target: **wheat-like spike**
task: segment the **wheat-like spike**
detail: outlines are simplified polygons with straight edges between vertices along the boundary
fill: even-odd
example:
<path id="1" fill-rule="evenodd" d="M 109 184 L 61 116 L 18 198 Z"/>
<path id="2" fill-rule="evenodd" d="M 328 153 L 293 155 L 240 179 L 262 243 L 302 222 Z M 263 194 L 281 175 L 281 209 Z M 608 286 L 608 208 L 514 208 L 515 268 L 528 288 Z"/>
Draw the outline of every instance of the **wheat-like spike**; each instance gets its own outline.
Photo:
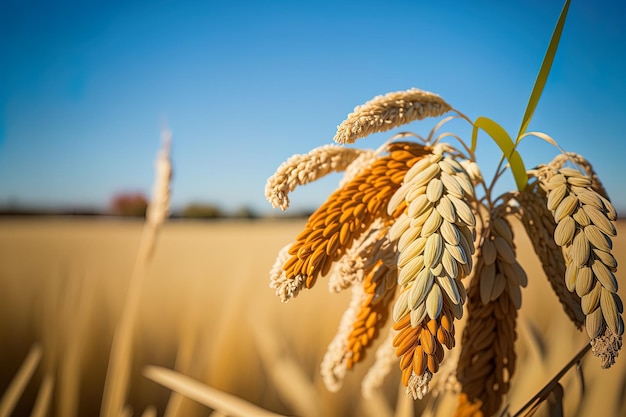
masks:
<path id="1" fill-rule="evenodd" d="M 330 173 L 343 171 L 360 157 L 367 157 L 375 151 L 350 148 L 329 144 L 316 148 L 305 154 L 297 154 L 292 156 L 280 165 L 274 174 L 268 178 L 265 188 L 265 196 L 274 208 L 279 207 L 284 211 L 289 207 L 290 201 L 288 195 L 298 186 L 310 183 Z"/>
<path id="2" fill-rule="evenodd" d="M 161 225 L 169 215 L 170 209 L 171 190 L 170 186 L 172 174 L 172 168 L 170 155 L 171 139 L 171 132 L 166 130 L 162 134 L 162 139 L 163 143 L 161 148 L 155 161 L 155 180 L 152 197 L 146 210 L 146 222 L 153 224 L 157 227 Z"/>
<path id="3" fill-rule="evenodd" d="M 585 298 L 583 308 L 587 311 L 585 325 L 588 336 L 592 341 L 605 335 L 607 327 L 619 340 L 624 332 L 624 323 L 621 313 L 621 300 L 617 294 L 618 285 L 614 274 L 617 266 L 610 252 L 612 245 L 611 237 L 617 233 L 613 222 L 615 210 L 610 202 L 592 188 L 593 181 L 578 170 L 570 168 L 554 169 L 550 165 L 536 170 L 536 174 L 540 186 L 546 191 L 548 200 L 554 192 L 565 184 L 566 190 L 561 201 L 553 197 L 552 213 L 557 224 L 554 240 L 558 243 L 562 243 L 563 250 L 567 253 L 565 280 L 568 289 Z M 602 357 L 616 355 L 617 351 L 600 352 L 600 347 L 608 345 L 603 343 L 597 343 L 593 352 Z M 575 225 L 572 239 L 568 228 L 560 228 L 559 224 L 564 221 L 572 222 L 567 218 L 571 215 Z M 596 285 L 600 285 L 600 304 L 597 303 L 596 294 L 589 295 Z M 611 363 L 615 360 L 603 360 L 603 364 Z M 598 255 L 603 252 L 611 256 Z M 576 215 L 581 210 L 584 214 Z"/>
<path id="4" fill-rule="evenodd" d="M 522 193 L 515 193 L 514 199 L 519 202 L 521 209 L 517 213 L 533 246 L 535 252 L 541 261 L 542 267 L 551 286 L 558 298 L 565 312 L 577 328 L 581 329 L 585 321 L 585 316 L 581 308 L 581 299 L 576 293 L 568 290 L 563 279 L 566 269 L 566 262 L 561 249 L 552 238 L 555 234 L 556 224 L 552 215 L 547 207 L 547 197 L 545 192 L 533 182 Z"/>
<path id="5" fill-rule="evenodd" d="M 326 202 L 309 217 L 304 229 L 289 250 L 290 257 L 283 266 L 287 279 L 303 279 L 306 288 L 311 288 L 320 275 L 326 275 L 334 262 L 341 258 L 361 234 L 365 232 L 376 219 L 389 219 L 386 210 L 388 201 L 400 185 L 405 173 L 412 165 L 430 152 L 429 148 L 410 142 L 394 142 L 388 145 L 389 155 L 379 157 L 373 164 L 331 195 Z"/>
<path id="6" fill-rule="evenodd" d="M 441 97 L 436 94 L 414 88 L 404 91 L 394 92 L 381 96 L 376 97 L 362 105 L 356 107 L 338 127 L 334 138 L 335 142 L 340 144 L 353 143 L 358 139 L 374 133 L 387 131 L 391 129 L 411 122 L 429 117 L 438 117 L 452 109 Z"/>
<path id="7" fill-rule="evenodd" d="M 521 305 L 521 293 L 519 287 L 525 284 L 525 275 L 515 258 L 512 230 L 505 216 L 506 206 L 499 206 L 491 214 L 490 218 L 492 227 L 486 229 L 480 241 L 479 254 L 468 293 L 468 321 L 463 332 L 461 352 L 456 376 L 462 387 L 455 416 L 493 415 L 501 408 L 503 396 L 509 391 L 510 379 L 514 373 L 516 357 L 514 347 L 516 336 L 515 328 L 517 312 Z M 496 255 L 482 256 L 485 252 L 489 253 L 495 248 Z M 493 262 L 487 265 L 486 260 Z"/>

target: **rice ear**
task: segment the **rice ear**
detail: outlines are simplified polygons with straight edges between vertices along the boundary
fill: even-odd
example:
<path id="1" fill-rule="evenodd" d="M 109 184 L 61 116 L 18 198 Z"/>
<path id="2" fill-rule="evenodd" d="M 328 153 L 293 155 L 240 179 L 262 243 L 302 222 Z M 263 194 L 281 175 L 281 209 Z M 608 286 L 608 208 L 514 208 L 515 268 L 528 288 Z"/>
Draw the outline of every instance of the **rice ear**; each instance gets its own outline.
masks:
<path id="1" fill-rule="evenodd" d="M 288 195 L 298 186 L 305 185 L 333 172 L 345 171 L 349 165 L 363 155 L 373 154 L 373 151 L 369 151 L 332 145 L 325 145 L 314 149 L 306 154 L 298 154 L 294 155 L 280 165 L 274 174 L 268 178 L 265 187 L 265 196 L 274 208 L 279 207 L 284 211 L 289 207 L 290 201 Z"/>
<path id="2" fill-rule="evenodd" d="M 468 320 L 463 332 L 457 375 L 461 388 L 455 416 L 494 415 L 501 407 L 504 395 L 509 391 L 511 378 L 514 374 L 516 361 L 515 345 L 517 312 L 521 302 L 519 288 L 521 283 L 513 266 L 518 262 L 514 259 L 509 259 L 509 252 L 516 256 L 510 226 L 503 216 L 506 211 L 504 206 L 499 206 L 491 215 L 492 225 L 495 219 L 501 220 L 499 226 L 485 230 L 486 235 L 477 240 L 481 242 L 495 241 L 498 237 L 499 246 L 508 245 L 508 248 L 497 253 L 495 261 L 495 274 L 483 274 L 483 269 L 488 267 L 482 254 L 483 247 L 479 247 L 479 253 L 468 293 Z M 502 286 L 486 286 L 480 282 L 487 276 L 496 280 L 506 280 L 506 284 Z"/>
<path id="3" fill-rule="evenodd" d="M 431 151 L 422 145 L 406 142 L 395 142 L 388 145 L 389 155 L 379 157 L 374 163 L 342 187 L 332 193 L 328 200 L 309 217 L 304 229 L 289 250 L 290 258 L 285 262 L 283 269 L 287 279 L 304 280 L 305 288 L 311 288 L 319 277 L 327 274 L 331 268 L 371 225 L 377 219 L 391 219 L 386 212 L 387 204 L 394 192 L 398 189 L 406 171 L 416 162 Z"/>
<path id="4" fill-rule="evenodd" d="M 556 227 L 556 222 L 547 207 L 547 197 L 545 192 L 535 184 L 531 184 L 523 192 L 515 194 L 515 198 L 519 203 L 521 208 L 517 214 L 523 225 L 536 254 L 537 254 L 550 285 L 557 296 L 565 312 L 578 329 L 581 329 L 585 321 L 585 316 L 582 311 L 580 297 L 574 292 L 570 292 L 567 288 L 565 282 L 566 263 L 561 248 L 556 245 L 553 238 Z"/>
<path id="5" fill-rule="evenodd" d="M 356 107 L 338 127 L 333 141 L 340 144 L 353 143 L 358 139 L 374 133 L 387 131 L 394 128 L 411 122 L 429 117 L 439 117 L 453 108 L 436 94 L 414 88 L 409 90 L 390 93 L 383 96 L 378 96 L 362 105 Z"/>

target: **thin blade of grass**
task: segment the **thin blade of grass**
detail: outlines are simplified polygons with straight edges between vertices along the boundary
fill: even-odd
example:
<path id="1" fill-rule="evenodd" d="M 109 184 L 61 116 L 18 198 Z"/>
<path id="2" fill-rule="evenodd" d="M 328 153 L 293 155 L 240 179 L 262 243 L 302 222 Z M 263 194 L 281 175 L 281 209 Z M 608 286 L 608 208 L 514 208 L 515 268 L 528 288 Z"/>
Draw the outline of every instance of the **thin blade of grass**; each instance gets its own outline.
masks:
<path id="1" fill-rule="evenodd" d="M 44 378 L 41 385 L 30 416 L 33 417 L 44 417 L 48 415 L 50 409 L 50 405 L 52 397 L 52 393 L 54 385 L 54 377 L 48 373 Z"/>
<path id="2" fill-rule="evenodd" d="M 12 412 L 19 399 L 22 395 L 28 383 L 31 379 L 41 359 L 42 353 L 42 349 L 40 345 L 36 344 L 33 345 L 15 376 L 4 393 L 0 401 L 0 417 L 8 417 Z"/>
<path id="3" fill-rule="evenodd" d="M 233 417 L 284 417 L 284 416 L 265 410 L 242 399 L 230 394 L 225 393 L 175 371 L 160 367 L 154 366 L 148 366 L 144 368 L 144 375 L 155 382 L 172 390 L 180 393 L 210 408 L 217 410 L 223 414 Z"/>
<path id="4" fill-rule="evenodd" d="M 522 134 L 526 131 L 541 96 L 547 80 L 554 60 L 570 4 L 570 0 L 566 0 L 555 28 L 534 85 L 521 125 L 519 132 L 517 136 L 518 140 Z"/>
<path id="5" fill-rule="evenodd" d="M 546 399 L 559 383 L 560 379 L 568 372 L 571 367 L 579 363 L 589 350 L 591 350 L 591 344 L 587 344 L 558 372 L 556 376 L 549 381 L 542 389 L 513 415 L 513 417 L 528 417 L 529 413 L 522 414 L 528 410 L 536 410 L 537 406 Z"/>
<path id="6" fill-rule="evenodd" d="M 522 417 L 532 417 L 539 411 L 540 407 L 543 403 L 545 401 L 547 408 L 547 414 L 542 412 L 541 416 L 545 415 L 548 417 L 563 417 L 563 400 L 564 390 L 561 384 L 557 383 L 554 387 L 549 393 L 543 401 L 539 401 Z"/>

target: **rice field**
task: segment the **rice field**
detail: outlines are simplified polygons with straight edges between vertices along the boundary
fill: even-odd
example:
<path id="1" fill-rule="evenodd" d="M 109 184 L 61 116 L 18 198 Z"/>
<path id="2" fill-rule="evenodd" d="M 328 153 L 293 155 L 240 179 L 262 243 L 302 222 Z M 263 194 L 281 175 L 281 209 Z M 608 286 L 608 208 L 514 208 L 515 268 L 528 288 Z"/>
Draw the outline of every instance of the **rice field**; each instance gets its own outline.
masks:
<path id="1" fill-rule="evenodd" d="M 371 357 L 348 374 L 343 388 L 337 394 L 326 391 L 319 374 L 320 363 L 349 299 L 349 294 L 329 294 L 322 277 L 314 291 L 304 290 L 297 299 L 283 304 L 269 286 L 268 272 L 280 248 L 293 240 L 305 223 L 301 220 L 197 222 L 171 221 L 162 227 L 141 290 L 138 319 L 132 333 L 133 354 L 123 363 L 130 376 L 123 415 L 194 416 L 223 415 L 207 406 L 180 395 L 148 378 L 152 365 L 173 370 L 274 413 L 303 416 L 409 416 L 425 411 L 431 415 L 452 415 L 456 402 L 455 393 L 436 390 L 420 401 L 407 400 L 400 386 L 399 369 L 393 369 L 380 392 L 367 401 L 360 396 L 360 383 Z M 0 220 L 0 331 L 2 335 L 0 374 L 0 415 L 96 416 L 100 412 L 112 338 L 121 315 L 142 232 L 143 222 L 104 218 L 6 218 Z M 512 415 L 533 396 L 586 344 L 587 336 L 575 329 L 561 308 L 524 233 L 516 233 L 517 255 L 529 278 L 518 322 L 518 363 L 506 409 Z M 601 370 L 599 360 L 588 353 L 579 370 L 573 369 L 562 379 L 564 416 L 626 415 L 626 366 L 621 356 L 613 368 Z M 620 264 L 626 263 L 626 223 L 617 222 L 618 234 L 614 241 L 614 254 Z M 33 373 L 15 395 L 16 378 L 29 356 Z M 619 292 L 623 299 L 624 282 L 618 269 Z M 432 383 L 436 387 L 444 385 L 439 371 Z M 558 403 L 558 396 L 547 399 Z"/>

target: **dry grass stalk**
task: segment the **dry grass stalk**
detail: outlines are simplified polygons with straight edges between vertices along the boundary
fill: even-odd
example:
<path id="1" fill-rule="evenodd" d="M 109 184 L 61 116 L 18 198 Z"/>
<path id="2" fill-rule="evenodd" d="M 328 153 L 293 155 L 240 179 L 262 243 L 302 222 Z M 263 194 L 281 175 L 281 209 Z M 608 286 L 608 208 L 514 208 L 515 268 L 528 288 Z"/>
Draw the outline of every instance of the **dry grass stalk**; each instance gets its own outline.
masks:
<path id="1" fill-rule="evenodd" d="M 13 378 L 2 396 L 0 400 L 0 417 L 6 417 L 10 416 L 18 401 L 22 395 L 28 383 L 31 379 L 41 359 L 43 353 L 41 346 L 36 344 L 32 346 L 17 373 Z"/>
<path id="2" fill-rule="evenodd" d="M 430 151 L 427 147 L 407 142 L 395 142 L 388 146 L 389 155 L 378 158 L 372 165 L 341 188 L 334 192 L 324 204 L 310 216 L 305 227 L 289 250 L 290 258 L 283 264 L 284 278 L 274 279 L 286 283 L 290 280 L 295 280 L 294 288 L 306 287 L 311 288 L 320 275 L 326 275 L 334 262 L 338 261 L 358 238 L 366 231 L 375 220 L 388 218 L 386 207 L 388 201 L 400 185 L 408 169 Z"/>
<path id="3" fill-rule="evenodd" d="M 364 104 L 356 107 L 352 113 L 338 126 L 334 141 L 341 144 L 353 143 L 358 139 L 374 133 L 387 131 L 391 129 L 411 122 L 429 117 L 438 117 L 452 109 L 441 97 L 433 93 L 414 88 L 406 91 L 394 92 L 382 96 L 378 96 Z"/>
<path id="4" fill-rule="evenodd" d="M 37 398 L 32 409 L 30 417 L 44 417 L 48 415 L 50 410 L 50 405 L 52 401 L 52 397 L 54 386 L 54 378 L 51 374 L 46 374 L 43 379 L 40 387 L 38 393 Z"/>
<path id="5" fill-rule="evenodd" d="M 233 417 L 282 417 L 281 415 L 265 410 L 235 396 L 222 392 L 196 380 L 172 370 L 154 366 L 149 366 L 144 369 L 144 375 L 155 382 L 213 409 L 217 410 L 223 414 Z"/>
<path id="6" fill-rule="evenodd" d="M 552 213 L 557 224 L 554 234 L 554 241 L 564 250 L 566 262 L 565 281 L 568 290 L 577 294 L 581 299 L 582 312 L 586 315 L 585 326 L 588 335 L 594 344 L 594 354 L 602 358 L 602 367 L 609 367 L 613 364 L 621 344 L 624 327 L 622 302 L 617 293 L 618 285 L 615 275 L 617 262 L 611 252 L 612 246 L 612 237 L 616 235 L 615 221 L 616 213 L 612 204 L 592 188 L 592 180 L 577 169 L 567 168 L 556 169 L 549 166 L 538 169 L 536 173 L 540 185 L 547 194 L 547 207 Z"/>
<path id="7" fill-rule="evenodd" d="M 561 249 L 554 241 L 554 235 L 556 224 L 550 211 L 547 207 L 547 197 L 544 191 L 533 183 L 524 192 L 516 193 L 515 200 L 519 202 L 521 208 L 517 213 L 533 246 L 535 252 L 539 258 L 544 271 L 565 312 L 577 328 L 581 329 L 585 321 L 585 316 L 581 308 L 581 300 L 576 292 L 571 292 L 567 289 L 564 279 L 566 268 L 566 263 Z"/>
<path id="8" fill-rule="evenodd" d="M 526 286 L 526 275 L 516 259 L 512 230 L 501 209 L 491 214 L 491 226 L 485 230 L 479 246 L 479 256 L 468 293 L 468 321 L 463 333 L 461 351 L 456 377 L 462 386 L 456 416 L 492 416 L 500 409 L 504 395 L 509 391 L 511 378 L 515 370 L 516 355 L 514 348 L 516 337 L 515 327 L 518 310 L 521 306 L 521 297 L 520 286 Z"/>
<path id="9" fill-rule="evenodd" d="M 163 145 L 155 163 L 155 184 L 152 199 L 149 204 L 134 267 L 130 279 L 129 286 L 120 321 L 114 335 L 105 382 L 101 409 L 100 413 L 101 417 L 110 417 L 119 415 L 123 410 L 128 389 L 133 354 L 132 349 L 132 338 L 136 325 L 142 286 L 145 278 L 145 269 L 153 253 L 159 228 L 167 217 L 169 212 L 171 169 L 171 163 L 169 155 L 171 138 L 169 132 L 163 132 Z"/>
<path id="10" fill-rule="evenodd" d="M 330 173 L 343 171 L 359 157 L 371 155 L 374 151 L 369 151 L 332 145 L 325 145 L 314 149 L 307 154 L 300 154 L 294 155 L 280 165 L 275 173 L 267 180 L 265 188 L 265 196 L 274 208 L 279 207 L 284 211 L 289 207 L 290 201 L 288 195 L 298 186 L 310 183 Z"/>

